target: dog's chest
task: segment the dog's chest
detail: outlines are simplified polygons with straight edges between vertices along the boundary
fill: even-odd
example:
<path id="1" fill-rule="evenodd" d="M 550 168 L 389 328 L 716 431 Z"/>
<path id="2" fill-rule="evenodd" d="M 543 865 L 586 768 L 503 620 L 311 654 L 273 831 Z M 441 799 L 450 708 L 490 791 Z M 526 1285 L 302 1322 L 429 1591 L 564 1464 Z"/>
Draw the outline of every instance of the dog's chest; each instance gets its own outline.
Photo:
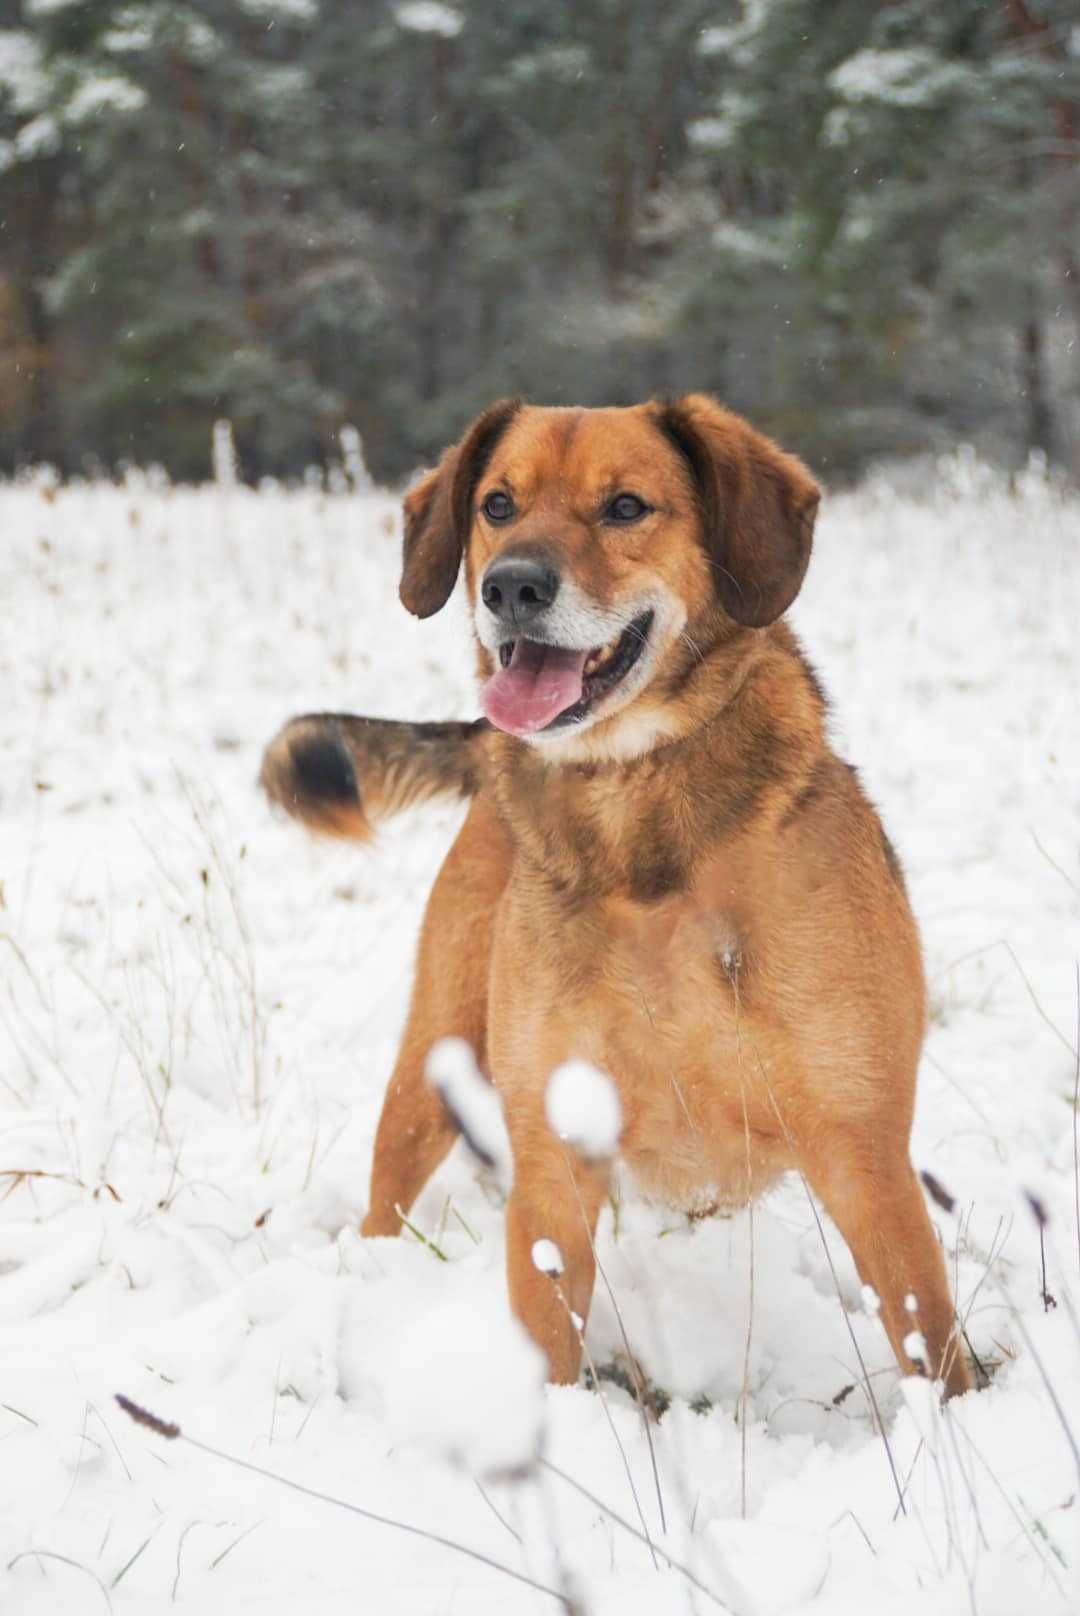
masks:
<path id="1" fill-rule="evenodd" d="M 608 958 L 594 1006 L 599 1037 L 596 1063 L 609 1072 L 619 1089 L 624 1113 L 622 1153 L 644 1185 L 670 1201 L 689 1206 L 747 1199 L 779 1170 L 783 1153 L 771 1088 L 777 1043 L 760 1014 L 752 941 L 734 915 L 681 908 L 676 916 L 611 928 Z"/>
<path id="2" fill-rule="evenodd" d="M 648 905 L 627 900 L 604 901 L 525 946 L 508 949 L 508 956 L 529 964 L 528 973 L 515 973 L 513 995 L 495 1006 L 499 1084 L 542 1086 L 554 1065 L 571 1056 L 584 1057 L 609 1075 L 619 1090 L 624 1122 L 620 1152 L 646 1186 L 670 1201 L 688 1205 L 744 1198 L 779 1170 L 778 1125 L 770 1088 L 778 1050 L 777 1034 L 762 1012 L 762 950 L 744 903 L 725 903 L 714 882 L 709 890 Z"/>

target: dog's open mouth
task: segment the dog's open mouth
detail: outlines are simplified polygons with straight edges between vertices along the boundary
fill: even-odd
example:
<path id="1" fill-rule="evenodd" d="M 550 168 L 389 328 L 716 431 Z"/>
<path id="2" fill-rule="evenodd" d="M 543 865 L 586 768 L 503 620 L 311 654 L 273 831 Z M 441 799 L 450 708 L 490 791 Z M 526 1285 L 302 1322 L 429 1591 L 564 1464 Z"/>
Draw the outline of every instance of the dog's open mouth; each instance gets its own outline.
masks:
<path id="1" fill-rule="evenodd" d="M 652 610 L 645 612 L 602 647 L 579 650 L 521 637 L 501 644 L 499 651 L 501 667 L 481 691 L 481 707 L 493 726 L 522 737 L 544 729 L 581 722 L 593 705 L 609 694 L 626 677 L 643 652 L 653 620 Z"/>

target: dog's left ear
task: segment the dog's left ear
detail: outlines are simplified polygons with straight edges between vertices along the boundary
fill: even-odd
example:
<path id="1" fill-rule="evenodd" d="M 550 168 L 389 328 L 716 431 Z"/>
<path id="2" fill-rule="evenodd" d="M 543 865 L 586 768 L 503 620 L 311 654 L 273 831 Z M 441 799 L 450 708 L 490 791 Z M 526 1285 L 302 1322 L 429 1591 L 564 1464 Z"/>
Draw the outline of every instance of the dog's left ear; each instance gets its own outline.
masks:
<path id="1" fill-rule="evenodd" d="M 442 608 L 454 588 L 471 522 L 471 504 L 476 485 L 497 442 L 520 407 L 520 400 L 506 399 L 491 406 L 474 421 L 459 442 L 444 452 L 437 467 L 426 475 L 404 496 L 403 570 L 399 590 L 401 601 L 412 614 L 425 619 Z"/>
<path id="2" fill-rule="evenodd" d="M 717 595 L 726 613 L 741 625 L 760 627 L 775 621 L 796 597 L 808 564 L 820 490 L 802 463 L 706 395 L 692 394 L 658 407 L 658 425 L 690 464 L 701 505 L 704 541 L 713 570 Z"/>

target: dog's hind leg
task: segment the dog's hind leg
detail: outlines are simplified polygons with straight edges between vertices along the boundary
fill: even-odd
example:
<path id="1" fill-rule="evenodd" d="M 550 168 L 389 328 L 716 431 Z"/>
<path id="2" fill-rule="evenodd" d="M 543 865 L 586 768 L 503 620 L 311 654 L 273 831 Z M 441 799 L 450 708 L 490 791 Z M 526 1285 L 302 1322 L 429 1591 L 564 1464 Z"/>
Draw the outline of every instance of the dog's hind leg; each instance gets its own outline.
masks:
<path id="1" fill-rule="evenodd" d="M 485 1058 L 489 964 L 495 913 L 509 873 L 510 849 L 496 815 L 483 796 L 475 801 L 433 887 L 422 926 L 411 1006 L 399 1054 L 386 1094 L 376 1135 L 368 1211 L 360 1230 L 366 1236 L 399 1234 L 401 1220 L 458 1136 L 437 1092 L 425 1080 L 425 1062 L 434 1042 L 453 1035 L 469 1042 L 481 1066 Z"/>

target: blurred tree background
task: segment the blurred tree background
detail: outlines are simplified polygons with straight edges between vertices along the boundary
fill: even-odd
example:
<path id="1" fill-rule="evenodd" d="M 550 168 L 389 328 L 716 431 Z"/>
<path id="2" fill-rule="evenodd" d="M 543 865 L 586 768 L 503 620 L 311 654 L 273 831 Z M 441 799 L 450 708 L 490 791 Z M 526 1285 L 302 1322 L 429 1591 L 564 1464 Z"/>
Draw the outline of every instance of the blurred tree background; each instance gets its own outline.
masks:
<path id="1" fill-rule="evenodd" d="M 621 402 L 691 387 L 711 389 L 837 479 L 874 459 L 968 441 L 1012 463 L 1037 450 L 1080 474 L 1080 17 L 1075 0 L 335 0 L 0 0 L 0 470 L 47 459 L 67 471 L 158 461 L 179 478 L 206 476 L 213 420 L 231 418 L 244 473 L 290 475 L 337 456 L 341 425 L 355 423 L 377 476 L 396 479 L 426 460 L 490 397 L 515 391 L 544 402 Z"/>

